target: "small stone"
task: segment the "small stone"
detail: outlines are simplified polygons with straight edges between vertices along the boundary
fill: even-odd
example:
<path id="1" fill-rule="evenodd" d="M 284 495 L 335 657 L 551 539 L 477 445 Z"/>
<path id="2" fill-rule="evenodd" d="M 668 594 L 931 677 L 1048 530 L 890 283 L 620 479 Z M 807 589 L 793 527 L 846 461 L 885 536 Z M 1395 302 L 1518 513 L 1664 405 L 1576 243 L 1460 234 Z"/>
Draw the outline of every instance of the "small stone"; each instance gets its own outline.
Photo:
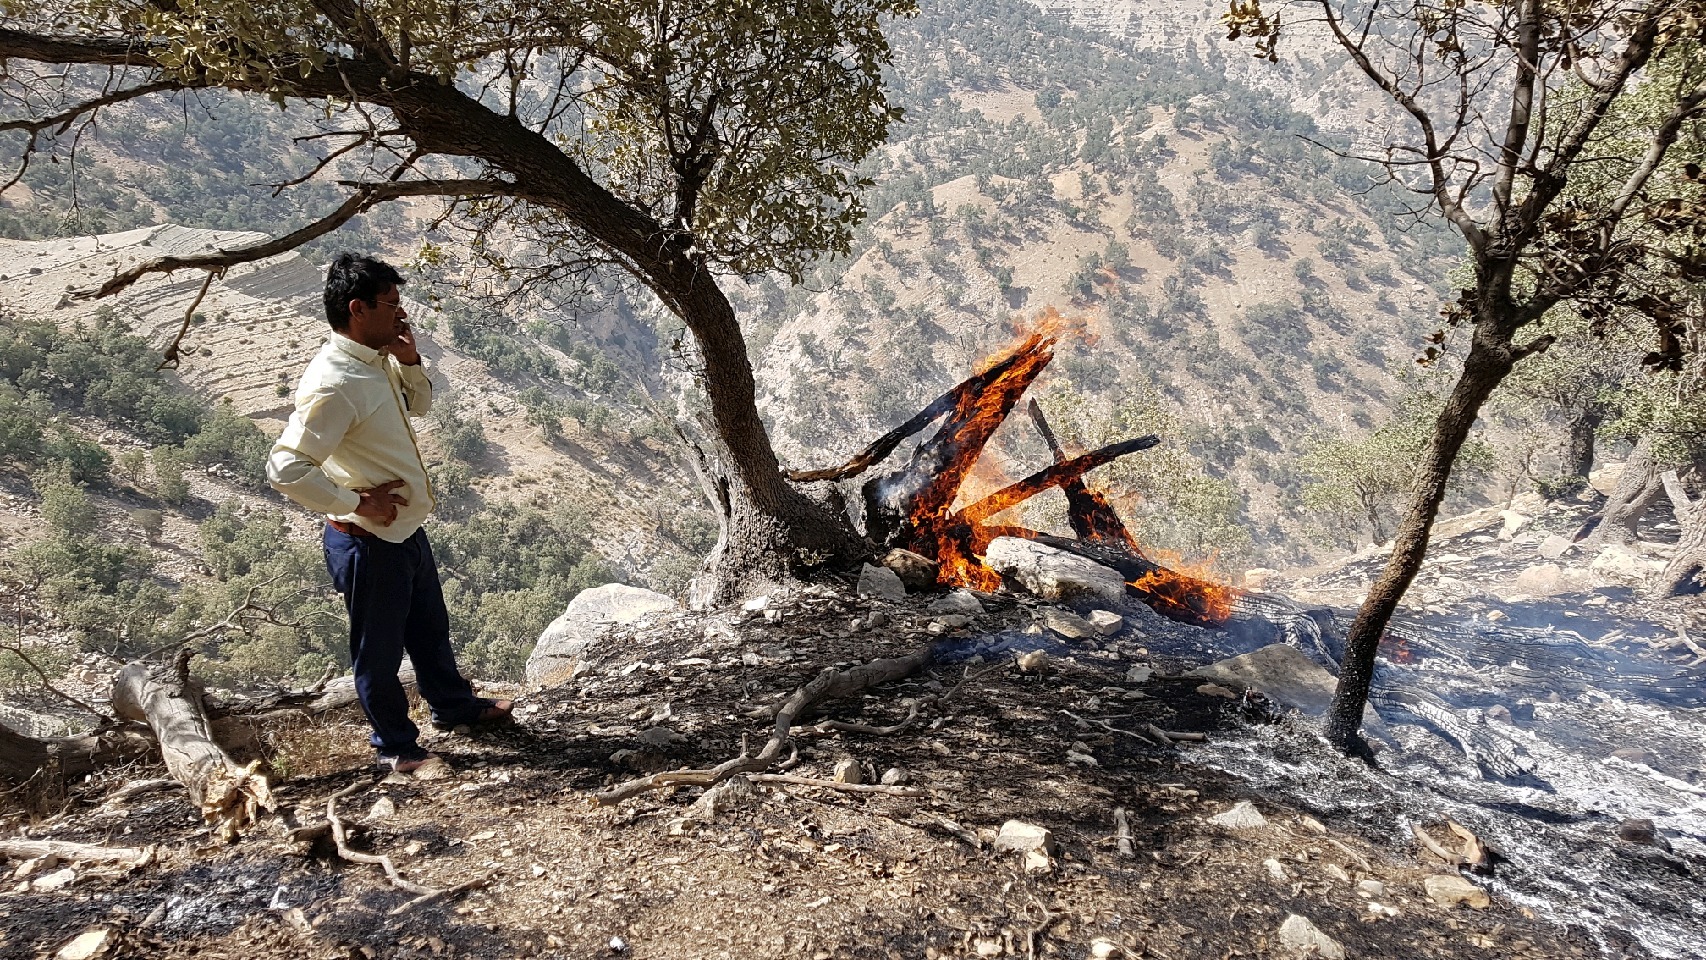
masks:
<path id="1" fill-rule="evenodd" d="M 661 726 L 647 728 L 636 737 L 642 745 L 656 749 L 666 748 L 683 739 L 681 735 Z"/>
<path id="2" fill-rule="evenodd" d="M 1125 679 L 1132 682 L 1141 683 L 1146 682 L 1153 674 L 1153 667 L 1141 664 L 1130 667 L 1125 674 Z"/>
<path id="3" fill-rule="evenodd" d="M 863 783 L 863 773 L 861 765 L 855 760 L 849 758 L 840 761 L 834 766 L 833 777 L 834 781 L 838 783 L 857 785 Z"/>
<path id="4" fill-rule="evenodd" d="M 1053 858 L 1047 851 L 1038 849 L 1024 851 L 1022 866 L 1026 873 L 1046 873 L 1051 871 L 1054 866 Z"/>
<path id="5" fill-rule="evenodd" d="M 1342 882 L 1350 882 L 1351 878 L 1348 872 L 1342 867 L 1336 863 L 1328 862 L 1323 866 L 1323 871 L 1333 878 Z"/>
<path id="6" fill-rule="evenodd" d="M 1427 877 L 1422 884 L 1428 897 L 1442 907 L 1451 908 L 1460 904 L 1476 909 L 1483 909 L 1490 906 L 1491 900 L 1485 890 L 1456 874 L 1441 874 Z"/>
<path id="7" fill-rule="evenodd" d="M 441 757 L 433 756 L 412 772 L 411 776 L 418 781 L 434 781 L 448 778 L 454 775 L 454 770 Z"/>
<path id="8" fill-rule="evenodd" d="M 771 601 L 769 596 L 765 595 L 752 598 L 743 603 L 741 609 L 746 612 L 761 612 L 768 609 Z"/>
<path id="9" fill-rule="evenodd" d="M 30 882 L 30 889 L 39 892 L 49 892 L 61 889 L 70 885 L 76 880 L 77 874 L 72 868 L 67 867 L 43 875 Z"/>
<path id="10" fill-rule="evenodd" d="M 1276 859 L 1270 858 L 1263 861 L 1263 864 L 1271 878 L 1279 882 L 1285 882 L 1291 879 L 1290 874 L 1285 867 Z"/>
<path id="11" fill-rule="evenodd" d="M 1105 938 L 1095 938 L 1090 945 L 1090 956 L 1095 960 L 1108 960 L 1125 955 L 1121 946 Z"/>
<path id="12" fill-rule="evenodd" d="M 962 588 L 953 591 L 931 602 L 926 608 L 929 613 L 969 616 L 975 616 L 985 612 L 981 601 L 969 591 Z"/>
<path id="13" fill-rule="evenodd" d="M 1638 747 L 1622 747 L 1613 751 L 1611 756 L 1627 762 L 1651 766 L 1660 760 L 1658 756 L 1650 750 Z"/>
<path id="14" fill-rule="evenodd" d="M 1632 818 L 1623 820 L 1619 825 L 1617 832 L 1619 838 L 1625 842 L 1648 845 L 1655 845 L 1659 839 L 1656 828 L 1652 820 L 1644 818 Z"/>
<path id="15" fill-rule="evenodd" d="M 31 858 L 23 861 L 13 872 L 12 879 L 17 880 L 26 880 L 33 875 L 42 871 L 51 870 L 58 865 L 58 857 L 50 854 L 45 856 Z"/>
<path id="16" fill-rule="evenodd" d="M 612 952 L 619 953 L 625 952 L 628 948 L 627 942 L 621 936 L 613 936 L 609 942 L 609 948 Z"/>
<path id="17" fill-rule="evenodd" d="M 885 567 L 875 566 L 867 563 L 863 565 L 856 589 L 859 595 L 888 600 L 902 600 L 906 595 L 906 588 L 899 575 Z"/>
<path id="18" fill-rule="evenodd" d="M 1227 810 L 1208 819 L 1209 824 L 1227 829 L 1238 831 L 1262 829 L 1268 825 L 1268 821 L 1250 801 L 1240 801 Z"/>
<path id="19" fill-rule="evenodd" d="M 947 630 L 961 629 L 969 625 L 971 619 L 966 615 L 947 614 L 938 617 L 932 622 L 932 626 L 939 626 L 943 628 L 943 633 Z"/>
<path id="20" fill-rule="evenodd" d="M 1556 560 L 1563 556 L 1574 547 L 1573 541 L 1561 535 L 1554 534 L 1543 540 L 1538 549 L 1540 556 L 1548 560 Z"/>
<path id="21" fill-rule="evenodd" d="M 1110 637 L 1118 634 L 1125 624 L 1124 618 L 1110 611 L 1102 610 L 1093 610 L 1085 617 L 1099 636 Z"/>
<path id="22" fill-rule="evenodd" d="M 1050 830 L 1036 825 L 1016 820 L 1009 820 L 1003 824 L 992 844 L 993 849 L 1000 851 L 1021 851 L 1040 850 L 1052 856 L 1057 849 L 1057 844 Z"/>
<path id="23" fill-rule="evenodd" d="M 1510 710 L 1502 704 L 1495 704 L 1487 709 L 1484 714 L 1487 720 L 1492 721 L 1496 721 L 1508 724 L 1514 724 L 1514 719 Z"/>
<path id="24" fill-rule="evenodd" d="M 418 856 L 424 849 L 424 844 L 417 840 L 411 840 L 405 845 L 404 850 L 407 855 L 412 856 Z"/>
<path id="25" fill-rule="evenodd" d="M 928 590 L 936 584 L 939 567 L 937 562 L 914 552 L 896 548 L 889 551 L 882 559 L 882 566 L 894 572 L 900 579 L 907 590 L 916 591 Z"/>
<path id="26" fill-rule="evenodd" d="M 365 818 L 368 822 L 377 822 L 393 816 L 396 810 L 394 801 L 389 797 L 381 797 L 373 804 Z"/>
<path id="27" fill-rule="evenodd" d="M 1042 626 L 1067 639 L 1083 639 L 1096 635 L 1096 628 L 1085 619 L 1072 612 L 1052 607 L 1039 608 L 1037 619 Z"/>
<path id="28" fill-rule="evenodd" d="M 1281 946 L 1294 955 L 1302 957 L 1317 957 L 1326 960 L 1345 960 L 1346 952 L 1343 946 L 1320 930 L 1309 920 L 1297 914 L 1290 914 L 1279 928 L 1278 937 Z"/>
<path id="29" fill-rule="evenodd" d="M 105 928 L 93 928 L 80 934 L 62 947 L 55 955 L 55 960 L 91 960 L 106 950 L 112 932 Z"/>
<path id="30" fill-rule="evenodd" d="M 905 771 L 896 767 L 892 767 L 885 770 L 882 774 L 880 780 L 881 784 L 887 786 L 895 786 L 905 784 L 909 778 Z"/>
<path id="31" fill-rule="evenodd" d="M 1372 898 L 1380 898 L 1386 896 L 1386 887 L 1380 880 L 1366 879 L 1359 882 L 1356 888 L 1359 895 Z"/>
<path id="32" fill-rule="evenodd" d="M 1033 650 L 1017 656 L 1017 664 L 1021 672 L 1028 673 L 1040 672 L 1046 668 L 1048 660 L 1046 652 L 1041 650 Z"/>
<path id="33" fill-rule="evenodd" d="M 1200 694 L 1238 700 L 1239 694 L 1235 691 L 1215 683 L 1206 683 L 1196 687 L 1196 692 Z"/>
<path id="34" fill-rule="evenodd" d="M 1327 827 L 1317 819 L 1308 815 L 1304 815 L 1299 818 L 1299 823 L 1308 830 L 1319 835 L 1324 835 L 1329 832 Z"/>

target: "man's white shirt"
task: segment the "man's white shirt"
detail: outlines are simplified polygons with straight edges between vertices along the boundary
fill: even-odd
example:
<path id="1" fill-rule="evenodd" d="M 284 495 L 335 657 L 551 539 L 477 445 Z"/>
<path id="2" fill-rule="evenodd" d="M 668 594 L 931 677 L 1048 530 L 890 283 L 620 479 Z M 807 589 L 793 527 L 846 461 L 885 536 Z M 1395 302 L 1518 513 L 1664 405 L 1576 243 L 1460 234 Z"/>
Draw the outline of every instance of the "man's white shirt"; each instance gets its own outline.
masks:
<path id="1" fill-rule="evenodd" d="M 432 387 L 423 365 L 405 366 L 392 357 L 334 332 L 306 369 L 295 396 L 295 410 L 268 458 L 267 473 L 272 486 L 304 507 L 362 527 L 389 542 L 402 543 L 416 532 L 436 505 L 410 417 L 423 415 L 431 408 Z M 356 492 L 399 478 L 404 482 L 394 493 L 407 501 L 391 524 L 383 526 L 354 512 L 361 502 Z"/>

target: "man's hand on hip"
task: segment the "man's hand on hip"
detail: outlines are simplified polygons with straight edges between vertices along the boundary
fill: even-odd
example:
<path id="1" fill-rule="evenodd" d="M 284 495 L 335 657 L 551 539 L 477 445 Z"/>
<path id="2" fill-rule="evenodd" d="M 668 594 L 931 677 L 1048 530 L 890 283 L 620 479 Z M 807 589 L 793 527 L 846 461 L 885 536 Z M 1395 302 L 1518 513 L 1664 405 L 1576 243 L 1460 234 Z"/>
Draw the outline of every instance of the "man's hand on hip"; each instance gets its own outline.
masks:
<path id="1" fill-rule="evenodd" d="M 373 520 L 382 526 L 387 526 L 396 519 L 398 506 L 408 506 L 409 501 L 391 492 L 404 484 L 402 479 L 396 479 L 368 489 L 356 491 L 361 498 L 361 502 L 354 512 L 358 516 Z"/>

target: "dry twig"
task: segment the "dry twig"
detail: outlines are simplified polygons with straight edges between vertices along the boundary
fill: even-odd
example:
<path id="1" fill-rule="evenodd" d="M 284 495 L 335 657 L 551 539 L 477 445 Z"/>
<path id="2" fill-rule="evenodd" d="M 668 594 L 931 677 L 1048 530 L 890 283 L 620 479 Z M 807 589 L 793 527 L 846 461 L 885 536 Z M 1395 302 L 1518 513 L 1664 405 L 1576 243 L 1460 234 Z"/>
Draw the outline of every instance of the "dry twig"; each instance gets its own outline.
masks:
<path id="1" fill-rule="evenodd" d="M 824 669 L 812 680 L 794 692 L 777 711 L 771 736 L 757 755 L 749 755 L 744 745 L 740 755 L 711 768 L 666 771 L 626 782 L 593 796 L 599 805 L 609 805 L 642 793 L 677 786 L 711 786 L 737 774 L 763 773 L 774 764 L 788 745 L 794 721 L 820 701 L 847 695 L 909 675 L 930 661 L 934 647 L 927 647 L 908 656 L 876 660 L 841 671 L 832 667 Z"/>
<path id="2" fill-rule="evenodd" d="M 1122 807 L 1117 807 L 1114 812 L 1114 816 L 1116 827 L 1116 838 L 1119 854 L 1124 857 L 1131 857 L 1135 856 L 1134 845 L 1134 837 L 1126 809 Z"/>
<path id="3" fill-rule="evenodd" d="M 844 783 L 835 781 L 781 774 L 749 774 L 749 779 L 758 783 L 775 783 L 814 787 L 857 793 L 876 794 L 905 797 L 924 797 L 928 793 L 921 788 L 900 786 Z"/>

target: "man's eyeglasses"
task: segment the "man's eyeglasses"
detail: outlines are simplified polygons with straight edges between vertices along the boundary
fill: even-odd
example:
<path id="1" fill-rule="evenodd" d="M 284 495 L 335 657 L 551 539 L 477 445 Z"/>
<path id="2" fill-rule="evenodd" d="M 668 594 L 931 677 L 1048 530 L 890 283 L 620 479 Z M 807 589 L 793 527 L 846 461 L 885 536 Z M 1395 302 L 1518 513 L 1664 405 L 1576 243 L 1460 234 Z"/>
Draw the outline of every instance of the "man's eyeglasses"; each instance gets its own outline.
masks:
<path id="1" fill-rule="evenodd" d="M 381 305 L 388 306 L 394 309 L 401 309 L 401 300 L 387 300 L 380 298 L 376 298 L 372 301 L 376 306 Z"/>

